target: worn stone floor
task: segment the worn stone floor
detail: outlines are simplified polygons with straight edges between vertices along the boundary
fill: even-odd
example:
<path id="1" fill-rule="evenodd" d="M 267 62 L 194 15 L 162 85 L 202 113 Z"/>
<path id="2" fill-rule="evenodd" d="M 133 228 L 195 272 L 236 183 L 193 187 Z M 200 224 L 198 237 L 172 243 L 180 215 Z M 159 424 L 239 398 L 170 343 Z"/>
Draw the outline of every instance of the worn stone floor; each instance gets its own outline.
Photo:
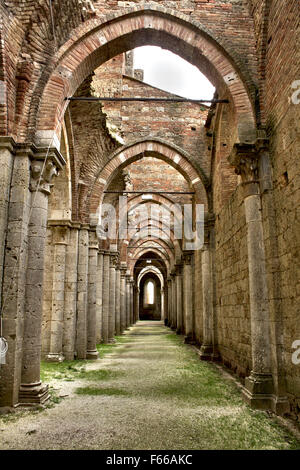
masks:
<path id="1" fill-rule="evenodd" d="M 300 448 L 299 442 L 266 413 L 251 410 L 241 398 L 240 392 L 231 380 L 225 378 L 214 365 L 201 362 L 194 349 L 184 344 L 181 339 L 160 322 L 139 322 L 119 338 L 115 345 L 108 348 L 108 354 L 94 362 L 83 361 L 64 364 L 52 365 L 48 376 L 53 393 L 52 404 L 41 411 L 18 410 L 15 414 L 0 417 L 0 449 L 145 449 L 155 450 L 184 449 L 289 449 Z"/>

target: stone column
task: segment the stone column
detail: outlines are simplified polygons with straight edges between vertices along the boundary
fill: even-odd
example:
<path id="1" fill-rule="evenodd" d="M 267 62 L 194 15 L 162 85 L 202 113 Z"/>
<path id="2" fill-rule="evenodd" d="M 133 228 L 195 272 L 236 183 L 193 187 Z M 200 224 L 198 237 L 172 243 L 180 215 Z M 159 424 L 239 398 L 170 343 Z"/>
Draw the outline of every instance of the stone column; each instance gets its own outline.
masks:
<path id="1" fill-rule="evenodd" d="M 171 277 L 169 277 L 167 278 L 168 292 L 168 303 L 167 320 L 167 326 L 171 327 L 172 309 L 172 284 Z"/>
<path id="2" fill-rule="evenodd" d="M 69 228 L 62 226 L 54 226 L 52 229 L 52 242 L 54 245 L 54 251 L 52 263 L 53 268 L 52 297 L 50 328 L 50 348 L 46 360 L 54 362 L 60 362 L 64 360 L 63 351 L 64 312 L 65 302 L 65 283 L 66 261 L 66 252 L 69 241 Z"/>
<path id="3" fill-rule="evenodd" d="M 116 297 L 115 308 L 116 331 L 116 335 L 119 336 L 121 333 L 121 274 L 120 267 L 118 264 L 116 267 L 116 288 L 115 293 Z"/>
<path id="4" fill-rule="evenodd" d="M 30 149 L 25 148 L 17 150 L 14 159 L 14 168 L 11 182 L 10 199 L 8 209 L 7 229 L 4 265 L 2 297 L 3 317 L 3 335 L 8 342 L 8 350 L 6 356 L 6 365 L 1 365 L 0 374 L 0 406 L 16 406 L 19 401 L 19 392 L 21 377 L 23 333 L 25 300 L 27 254 L 27 239 L 31 194 L 29 189 L 30 185 Z M 2 187 L 2 217 L 6 212 L 5 178 Z M 2 225 L 2 236 L 5 236 L 6 226 Z M 11 139 L 7 142 L 8 150 L 13 150 L 10 144 Z M 4 239 L 1 239 L 1 247 L 5 246 Z M 3 140 L 8 138 L 0 138 L 3 146 Z"/>
<path id="5" fill-rule="evenodd" d="M 8 212 L 12 174 L 13 165 L 14 159 L 13 155 L 15 147 L 15 143 L 12 138 L 8 137 L 0 137 L 0 165 L 1 169 L 0 190 L 0 285 L 2 291 L 2 284 L 4 253 L 5 243 L 7 231 Z M 0 308 L 1 306 L 2 297 L 0 295 Z"/>
<path id="6" fill-rule="evenodd" d="M 175 330 L 176 330 L 177 326 L 177 303 L 176 284 L 176 279 L 175 268 L 171 273 L 172 293 L 172 309 L 171 328 Z"/>
<path id="7" fill-rule="evenodd" d="M 89 235 L 88 231 L 89 227 L 88 225 L 82 225 L 79 234 L 78 262 L 77 285 L 77 312 L 76 335 L 76 345 L 77 359 L 86 359 L 87 341 L 87 308 L 88 286 L 88 269 L 89 247 Z"/>
<path id="8" fill-rule="evenodd" d="M 182 293 L 183 295 L 182 274 L 182 265 L 180 264 L 176 264 L 176 297 L 177 319 L 177 327 L 176 331 L 178 334 L 182 334 L 183 330 L 183 298 Z"/>
<path id="9" fill-rule="evenodd" d="M 40 380 L 41 342 L 42 309 L 43 295 L 44 254 L 48 211 L 48 197 L 50 193 L 51 182 L 54 175 L 58 175 L 58 171 L 65 163 L 61 155 L 56 150 L 46 151 L 42 150 L 40 154 L 36 153 L 31 165 L 31 182 L 30 186 L 31 194 L 31 206 L 28 230 L 28 256 L 26 277 L 25 307 L 21 383 L 19 395 L 19 402 L 23 404 L 43 403 L 49 398 L 48 385 L 43 385 Z"/>
<path id="10" fill-rule="evenodd" d="M 134 297 L 134 282 L 132 278 L 130 280 L 130 324 L 132 325 L 135 323 L 134 318 L 134 301 L 133 303 Z"/>
<path id="11" fill-rule="evenodd" d="M 262 212 L 258 173 L 259 157 L 258 142 L 254 144 L 236 144 L 229 160 L 236 167 L 236 173 L 240 175 L 244 191 L 244 201 L 247 229 L 250 304 L 251 326 L 252 364 L 252 370 L 250 375 L 245 381 L 244 396 L 253 407 L 264 409 L 272 407 L 273 381 L 271 370 L 270 329 L 268 294 L 266 271 L 264 239 L 262 219 Z"/>
<path id="12" fill-rule="evenodd" d="M 121 293 L 120 304 L 121 304 L 120 311 L 120 325 L 121 333 L 123 333 L 126 328 L 126 320 L 127 322 L 126 313 L 126 272 L 127 268 L 126 267 L 121 265 L 120 272 L 121 279 L 120 284 L 121 285 L 120 289 Z"/>
<path id="13" fill-rule="evenodd" d="M 135 322 L 139 321 L 139 304 L 140 290 L 136 285 L 134 290 L 135 306 Z"/>
<path id="14" fill-rule="evenodd" d="M 105 251 L 103 257 L 103 284 L 102 307 L 102 337 L 104 343 L 108 343 L 108 338 L 109 338 L 108 334 L 109 312 L 109 292 L 110 260 L 110 252 Z"/>
<path id="15" fill-rule="evenodd" d="M 77 305 L 77 283 L 78 261 L 78 245 L 80 224 L 72 223 L 69 237 L 71 238 L 67 247 L 66 258 L 65 287 L 64 321 L 63 344 L 63 354 L 66 360 L 73 360 L 75 356 L 76 325 Z"/>
<path id="16" fill-rule="evenodd" d="M 88 276 L 88 299 L 87 322 L 87 347 L 86 358 L 94 360 L 98 358 L 98 352 L 96 346 L 96 326 L 97 304 L 97 275 L 98 253 L 98 240 L 95 228 L 94 230 L 89 230 L 89 253 Z"/>
<path id="17" fill-rule="evenodd" d="M 184 277 L 183 282 L 183 309 L 184 313 L 185 335 L 185 343 L 193 343 L 194 335 L 193 326 L 194 328 L 193 315 L 193 290 L 192 275 L 193 277 L 192 262 L 193 255 L 192 251 L 184 251 L 183 254 L 184 267 L 183 274 Z"/>
<path id="18" fill-rule="evenodd" d="M 127 330 L 130 326 L 130 274 L 126 274 L 126 328 Z"/>
<path id="19" fill-rule="evenodd" d="M 202 267 L 202 287 L 203 309 L 203 342 L 201 346 L 199 355 L 202 360 L 211 360 L 213 352 L 212 338 L 213 316 L 212 293 L 211 263 L 210 254 L 209 243 L 205 243 L 202 250 L 202 255 L 201 259 Z"/>
<path id="20" fill-rule="evenodd" d="M 115 252 L 110 252 L 110 263 L 109 286 L 109 310 L 108 333 L 108 342 L 114 342 L 115 330 L 116 323 L 115 318 L 115 309 L 116 301 L 115 303 L 116 295 L 116 267 L 118 260 L 118 254 Z"/>
<path id="21" fill-rule="evenodd" d="M 102 340 L 102 300 L 103 278 L 103 269 L 104 251 L 99 249 L 98 254 L 97 274 L 96 287 L 96 343 L 99 344 Z"/>

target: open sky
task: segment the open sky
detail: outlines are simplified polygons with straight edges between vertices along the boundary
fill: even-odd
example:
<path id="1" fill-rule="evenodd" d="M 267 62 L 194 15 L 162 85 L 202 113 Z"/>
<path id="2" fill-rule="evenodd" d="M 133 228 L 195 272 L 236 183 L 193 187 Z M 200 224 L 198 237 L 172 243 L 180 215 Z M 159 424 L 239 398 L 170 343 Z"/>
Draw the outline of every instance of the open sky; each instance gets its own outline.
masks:
<path id="1" fill-rule="evenodd" d="M 194 66 L 175 54 L 167 50 L 154 46 L 142 46 L 134 50 L 134 69 L 142 68 L 144 71 L 144 81 L 149 84 L 180 96 L 193 99 L 212 99 L 215 90 L 213 86 L 201 72 Z"/>

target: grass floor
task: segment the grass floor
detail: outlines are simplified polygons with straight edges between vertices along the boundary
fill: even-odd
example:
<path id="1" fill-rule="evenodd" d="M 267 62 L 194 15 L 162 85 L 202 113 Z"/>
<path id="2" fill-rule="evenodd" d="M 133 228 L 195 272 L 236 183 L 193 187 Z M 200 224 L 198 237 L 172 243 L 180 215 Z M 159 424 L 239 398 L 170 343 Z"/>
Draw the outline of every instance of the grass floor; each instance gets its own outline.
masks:
<path id="1" fill-rule="evenodd" d="M 3 421 L 0 416 L 0 438 L 6 436 L 4 442 L 0 443 L 0 448 L 69 449 L 190 449 L 300 449 L 300 442 L 284 428 L 279 425 L 270 414 L 250 409 L 242 399 L 239 391 L 232 381 L 225 378 L 213 364 L 201 362 L 193 349 L 183 343 L 181 338 L 157 322 L 140 322 L 124 335 L 116 338 L 116 344 L 97 346 L 101 358 L 96 361 L 71 361 L 60 363 L 42 363 L 42 380 L 51 384 L 55 403 L 33 417 L 33 413 L 19 414 L 18 431 L 14 429 L 16 419 Z M 57 432 L 57 421 L 61 431 Z"/>

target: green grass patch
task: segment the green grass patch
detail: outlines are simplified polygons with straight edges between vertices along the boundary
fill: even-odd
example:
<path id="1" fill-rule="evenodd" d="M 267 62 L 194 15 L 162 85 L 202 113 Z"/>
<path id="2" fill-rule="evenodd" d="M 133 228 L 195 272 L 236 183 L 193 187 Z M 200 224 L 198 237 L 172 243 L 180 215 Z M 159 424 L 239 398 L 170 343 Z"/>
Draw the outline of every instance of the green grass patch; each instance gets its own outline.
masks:
<path id="1" fill-rule="evenodd" d="M 42 382 L 46 382 L 52 379 L 73 379 L 74 376 L 82 371 L 89 362 L 90 361 L 84 360 L 76 360 L 72 361 L 54 362 L 41 361 L 41 378 Z"/>
<path id="2" fill-rule="evenodd" d="M 87 387 L 80 387 L 75 390 L 75 394 L 82 395 L 90 395 L 95 396 L 99 395 L 118 396 L 128 396 L 131 394 L 130 393 L 126 391 L 121 389 L 107 388 Z"/>

